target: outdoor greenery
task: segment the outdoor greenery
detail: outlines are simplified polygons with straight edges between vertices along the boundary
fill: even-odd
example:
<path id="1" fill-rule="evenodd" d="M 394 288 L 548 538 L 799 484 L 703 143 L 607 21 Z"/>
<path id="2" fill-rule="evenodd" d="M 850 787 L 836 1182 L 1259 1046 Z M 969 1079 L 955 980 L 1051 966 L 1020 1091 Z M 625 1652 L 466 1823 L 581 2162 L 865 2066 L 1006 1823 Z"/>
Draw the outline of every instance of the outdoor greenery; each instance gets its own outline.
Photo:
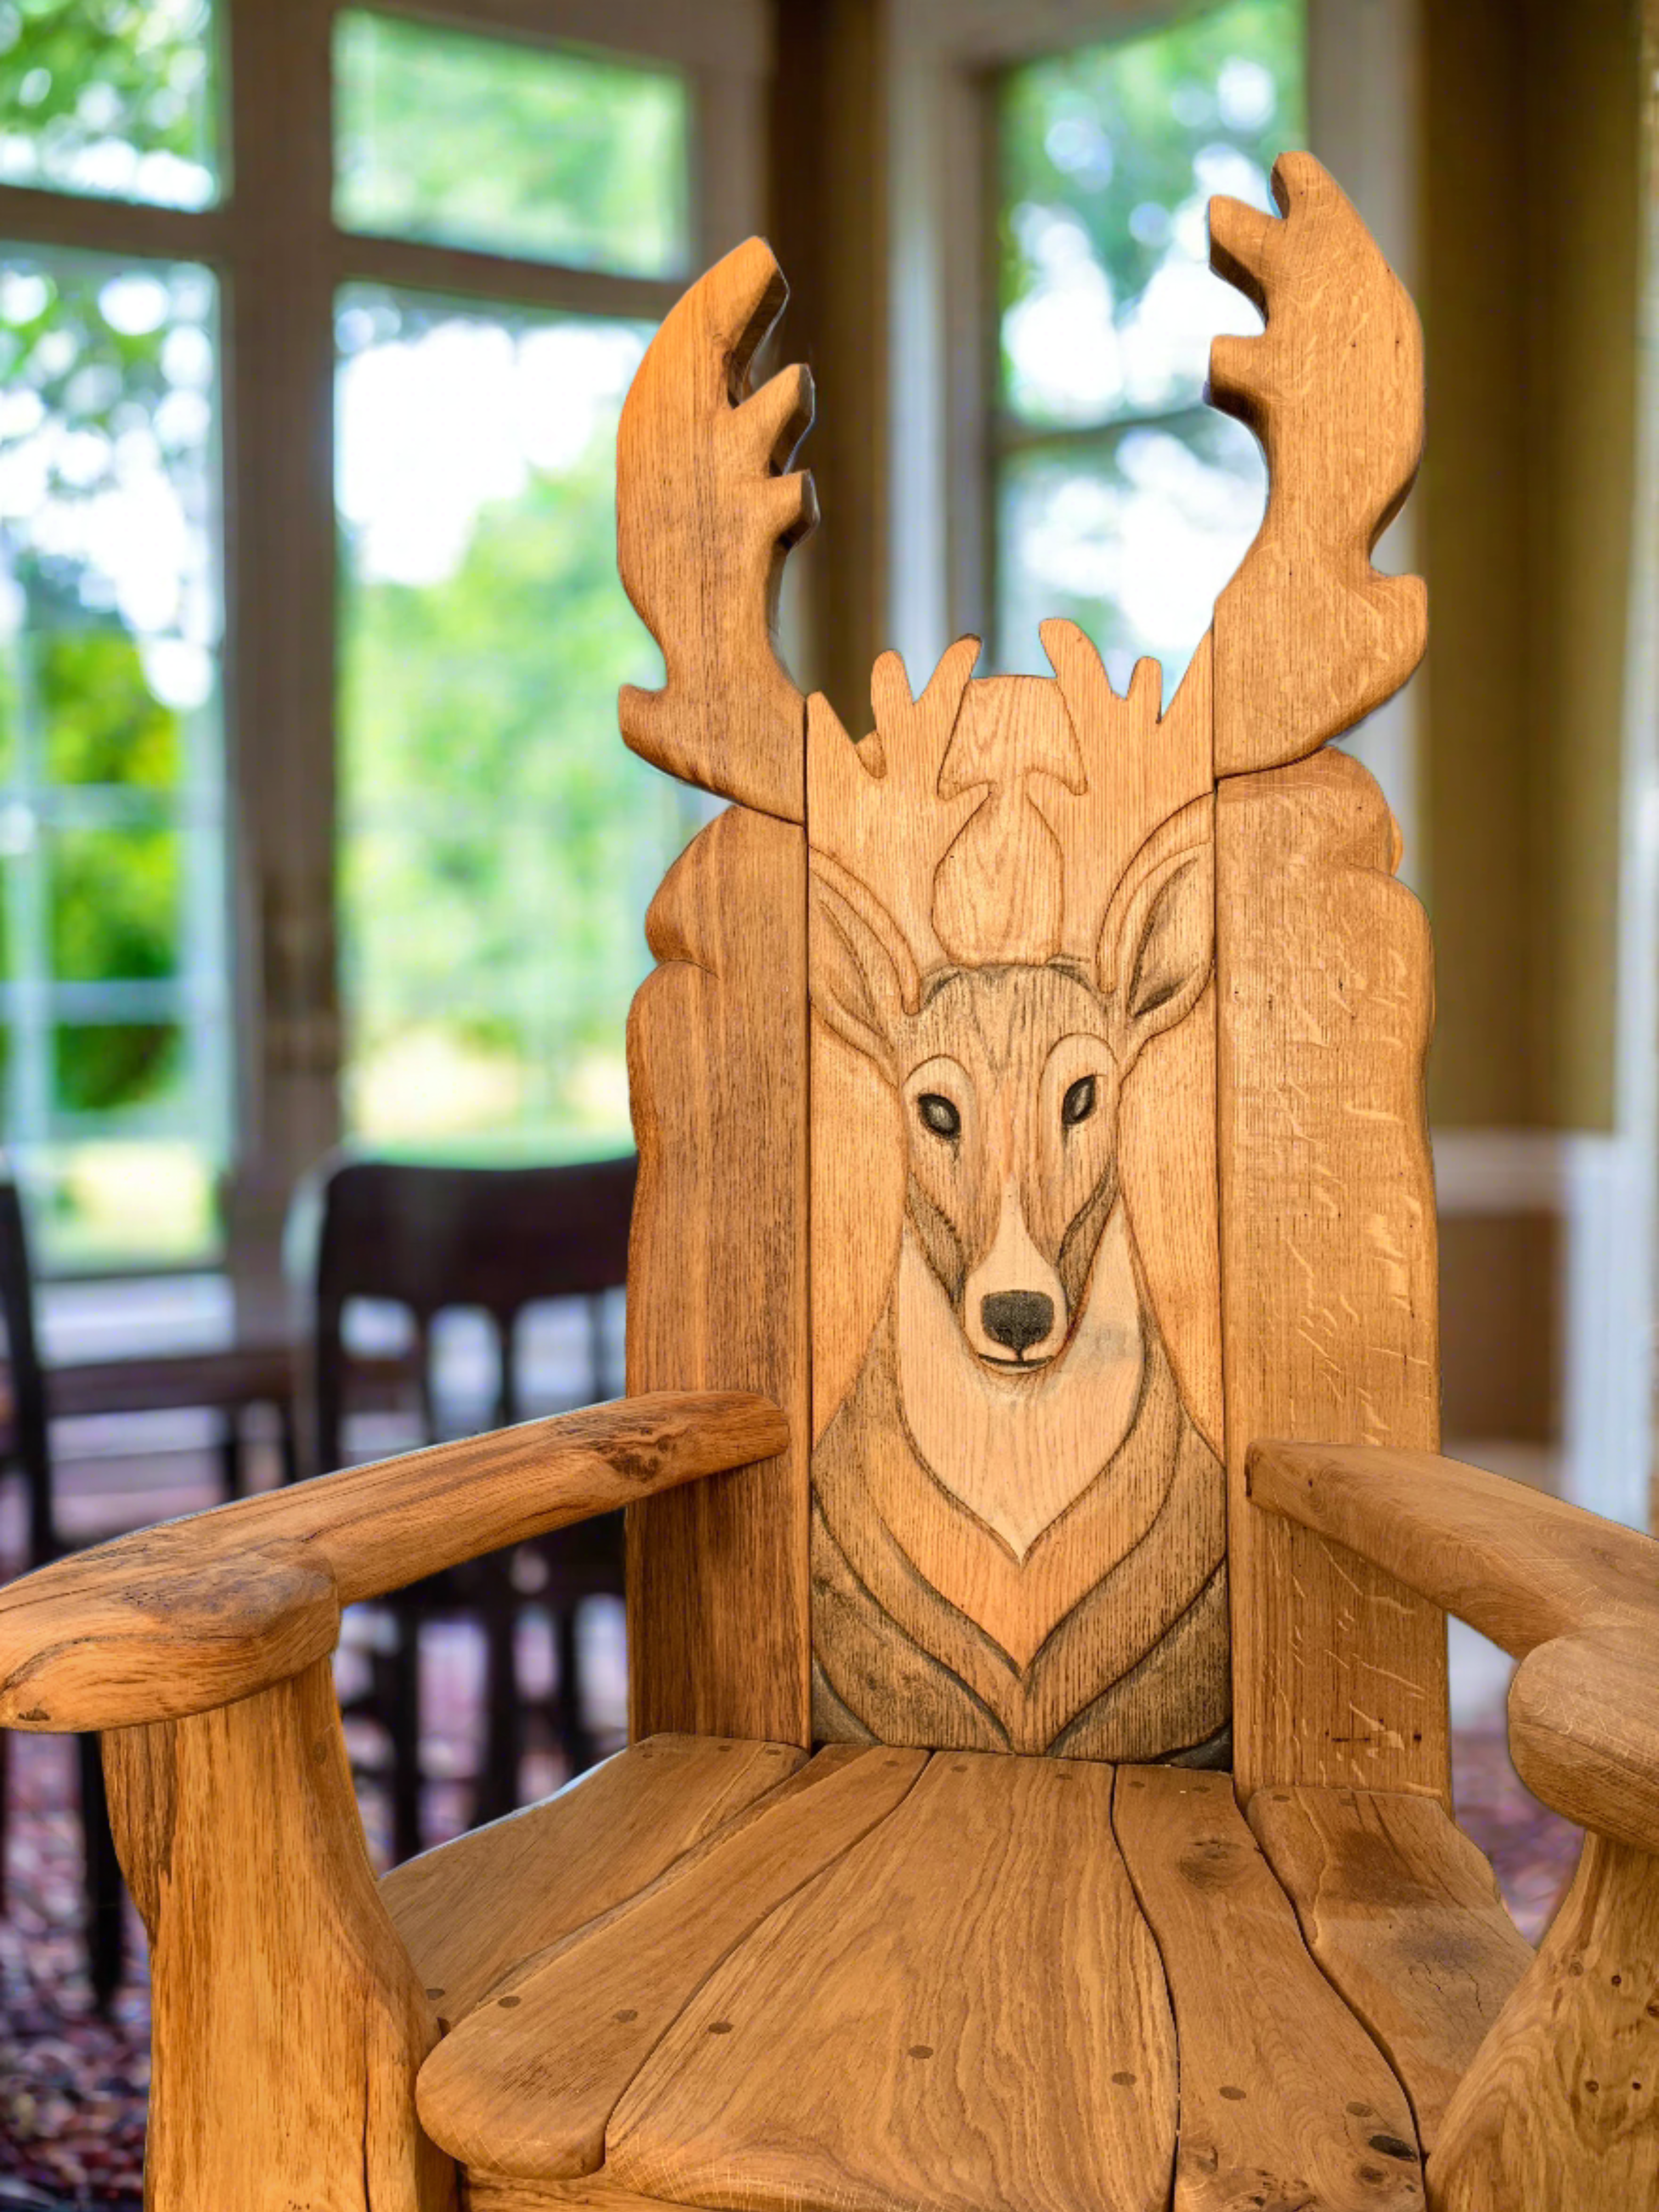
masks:
<path id="1" fill-rule="evenodd" d="M 340 222 L 350 228 L 468 245 L 586 267 L 654 276 L 677 274 L 685 267 L 688 183 L 686 94 L 678 75 L 569 51 L 531 50 L 501 40 L 355 10 L 342 15 L 336 25 L 336 203 Z"/>
<path id="2" fill-rule="evenodd" d="M 0 6 L 0 181 L 50 185 L 189 207 L 208 204 L 216 187 L 214 29 L 208 0 L 5 0 Z"/>
<path id="3" fill-rule="evenodd" d="M 641 923 L 648 896 L 697 818 L 695 800 L 625 750 L 615 729 L 617 685 L 661 680 L 654 652 L 615 575 L 614 437 L 617 406 L 647 333 L 600 325 L 428 308 L 361 289 L 348 295 L 341 325 L 374 334 L 342 367 L 381 371 L 364 428 L 345 394 L 340 416 L 346 574 L 343 595 L 342 876 L 352 1125 L 374 1139 L 452 1149 L 466 1139 L 545 1155 L 627 1141 L 623 1012 L 647 963 Z M 377 550 L 373 499 L 354 528 L 354 446 L 394 417 L 391 461 L 426 453 L 435 477 L 471 472 L 479 489 L 511 462 L 520 482 L 507 495 L 483 498 L 447 547 L 422 548 L 405 529 Z M 431 375 L 446 347 L 471 340 L 465 363 L 485 409 L 506 416 L 497 380 L 521 392 L 526 421 L 496 456 L 459 451 L 456 424 L 435 418 L 444 381 Z M 387 562 L 440 570 L 406 582 L 374 571 Z"/>

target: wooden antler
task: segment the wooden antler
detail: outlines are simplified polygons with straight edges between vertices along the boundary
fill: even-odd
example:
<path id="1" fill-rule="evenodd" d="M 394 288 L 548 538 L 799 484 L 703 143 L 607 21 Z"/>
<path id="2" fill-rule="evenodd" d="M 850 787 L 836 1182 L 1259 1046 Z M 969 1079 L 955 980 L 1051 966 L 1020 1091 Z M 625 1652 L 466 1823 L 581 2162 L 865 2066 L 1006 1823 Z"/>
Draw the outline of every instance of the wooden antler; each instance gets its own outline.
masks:
<path id="1" fill-rule="evenodd" d="M 813 414 L 812 380 L 801 365 L 784 369 L 751 395 L 747 381 L 753 356 L 780 316 L 788 292 L 771 250 L 757 237 L 736 248 L 696 283 L 665 318 L 637 374 L 621 416 L 617 468 L 619 566 L 625 589 L 665 655 L 667 683 L 658 693 L 625 686 L 620 698 L 621 732 L 630 748 L 679 778 L 793 822 L 804 818 L 805 700 L 776 654 L 775 624 L 783 560 L 790 546 L 815 526 L 817 507 L 810 476 L 785 473 Z"/>
<path id="2" fill-rule="evenodd" d="M 1426 592 L 1419 577 L 1387 577 L 1370 566 L 1370 550 L 1407 494 L 1421 454 L 1422 338 L 1413 307 L 1346 197 L 1311 155 L 1287 153 L 1273 166 L 1273 188 L 1282 221 L 1226 198 L 1211 202 L 1211 260 L 1215 270 L 1253 300 L 1268 323 L 1259 337 L 1220 337 L 1212 345 L 1209 392 L 1213 404 L 1246 422 L 1263 442 L 1271 473 L 1268 512 L 1249 553 L 1217 603 L 1214 628 L 1216 770 L 1222 775 L 1267 769 L 1306 757 L 1382 703 L 1408 678 L 1426 643 Z"/>

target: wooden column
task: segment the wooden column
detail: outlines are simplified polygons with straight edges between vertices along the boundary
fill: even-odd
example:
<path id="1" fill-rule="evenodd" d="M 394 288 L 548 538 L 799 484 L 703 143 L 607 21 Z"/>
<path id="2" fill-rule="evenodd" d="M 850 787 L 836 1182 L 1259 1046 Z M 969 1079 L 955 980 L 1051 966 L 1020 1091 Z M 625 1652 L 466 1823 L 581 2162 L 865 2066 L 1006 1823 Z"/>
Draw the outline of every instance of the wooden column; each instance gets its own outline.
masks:
<path id="1" fill-rule="evenodd" d="M 422 2133 L 415 2114 L 415 2074 L 437 2039 L 436 2021 L 380 1896 L 358 1820 L 328 1656 L 275 1687 L 205 1715 L 108 1733 L 104 1753 L 119 1856 L 152 1942 L 153 2067 L 144 2199 L 150 2212 L 283 2212 L 325 2203 L 331 2212 L 453 2212 L 454 2169 Z"/>

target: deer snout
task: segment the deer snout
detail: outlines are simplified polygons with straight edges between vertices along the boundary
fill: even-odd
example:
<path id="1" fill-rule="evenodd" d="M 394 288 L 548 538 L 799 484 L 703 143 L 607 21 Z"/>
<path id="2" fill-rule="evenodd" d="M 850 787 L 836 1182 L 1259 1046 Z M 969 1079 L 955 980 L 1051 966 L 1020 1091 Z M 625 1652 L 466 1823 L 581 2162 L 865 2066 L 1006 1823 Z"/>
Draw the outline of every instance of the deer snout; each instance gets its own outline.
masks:
<path id="1" fill-rule="evenodd" d="M 1045 1294 L 1024 1291 L 1013 1291 L 985 1295 L 981 1301 L 981 1323 L 988 1337 L 1022 1356 L 1030 1346 L 1041 1342 L 1051 1331 L 1054 1316 L 1054 1301 Z"/>
<path id="2" fill-rule="evenodd" d="M 1060 1350 L 1067 1322 L 1064 1292 L 1054 1268 L 1038 1249 L 1028 1228 L 1017 1188 L 1012 1182 L 1004 1188 L 996 1233 L 988 1249 L 967 1274 L 960 1310 L 963 1328 L 979 1357 L 998 1367 L 1042 1365 Z"/>

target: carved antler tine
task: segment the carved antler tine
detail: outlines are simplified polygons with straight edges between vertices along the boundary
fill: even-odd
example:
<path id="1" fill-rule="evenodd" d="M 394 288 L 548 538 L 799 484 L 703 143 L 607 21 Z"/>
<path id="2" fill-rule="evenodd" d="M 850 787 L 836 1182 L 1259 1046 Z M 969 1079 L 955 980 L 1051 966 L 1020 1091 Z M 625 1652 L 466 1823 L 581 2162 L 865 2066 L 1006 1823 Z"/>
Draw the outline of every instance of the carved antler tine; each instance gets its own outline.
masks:
<path id="1" fill-rule="evenodd" d="M 617 446 L 618 556 L 624 588 L 664 653 L 667 681 L 656 693 L 626 686 L 618 705 L 622 734 L 631 748 L 679 778 L 793 822 L 804 818 L 805 701 L 777 654 L 775 629 L 783 558 L 818 519 L 811 477 L 785 473 L 812 417 L 812 381 L 805 367 L 787 368 L 751 394 L 748 379 L 756 352 L 781 315 L 788 290 L 765 242 L 753 238 L 720 260 L 671 311 L 647 350 L 623 407 Z"/>
<path id="2" fill-rule="evenodd" d="M 1420 578 L 1384 576 L 1370 566 L 1370 551 L 1407 494 L 1421 453 L 1422 340 L 1413 306 L 1346 197 L 1313 157 L 1297 153 L 1276 162 L 1272 180 L 1280 220 L 1226 199 L 1211 203 L 1212 265 L 1254 300 L 1267 319 L 1261 336 L 1218 337 L 1211 348 L 1210 393 L 1213 404 L 1245 421 L 1263 441 L 1271 473 L 1267 512 L 1255 541 L 1217 604 L 1214 634 L 1215 768 L 1222 775 L 1264 769 L 1305 757 L 1383 702 L 1413 672 L 1426 644 L 1426 597 Z"/>

